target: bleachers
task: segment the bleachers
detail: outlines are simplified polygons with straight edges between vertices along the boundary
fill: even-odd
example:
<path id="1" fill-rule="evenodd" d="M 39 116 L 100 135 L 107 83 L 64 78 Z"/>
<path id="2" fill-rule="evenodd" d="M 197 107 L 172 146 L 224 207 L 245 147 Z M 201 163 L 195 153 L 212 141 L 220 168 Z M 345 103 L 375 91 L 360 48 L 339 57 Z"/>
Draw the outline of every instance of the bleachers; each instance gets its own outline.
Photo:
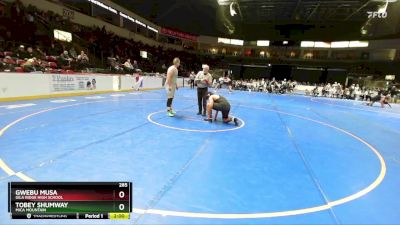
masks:
<path id="1" fill-rule="evenodd" d="M 78 71 L 84 69 L 63 66 L 59 57 L 63 50 L 70 50 L 71 46 L 77 46 L 77 54 L 83 49 L 90 57 L 91 67 L 103 69 L 110 73 L 110 67 L 107 63 L 108 57 L 114 57 L 118 55 L 120 58 L 119 64 L 124 63 L 126 59 L 136 60 L 141 70 L 148 72 L 165 72 L 165 66 L 169 66 L 170 62 L 174 57 L 178 57 L 182 59 L 181 72 L 182 75 L 194 70 L 198 70 L 202 64 L 207 63 L 212 67 L 218 65 L 221 67 L 221 58 L 209 55 L 203 55 L 187 51 L 181 51 L 148 45 L 141 42 L 120 37 L 116 34 L 108 32 L 100 27 L 85 27 L 81 25 L 74 24 L 53 12 L 39 10 L 33 6 L 24 7 L 22 4 L 17 6 L 21 9 L 22 16 L 15 18 L 8 17 L 9 23 L 7 30 L 11 30 L 11 41 L 16 42 L 11 46 L 0 46 L 0 52 L 2 49 L 3 57 L 0 53 L 0 58 L 11 57 L 16 61 L 15 54 L 16 46 L 23 43 L 26 47 L 31 46 L 42 46 L 42 50 L 47 52 L 47 56 L 41 59 L 41 65 L 47 71 L 51 69 L 70 69 Z M 60 29 L 73 33 L 73 43 L 55 42 L 51 32 L 54 29 Z M 42 35 L 34 38 L 23 30 L 36 30 L 41 30 Z M 147 51 L 149 58 L 145 59 L 140 56 L 140 51 Z M 25 20 L 26 15 L 31 15 L 34 19 L 33 24 Z M 52 43 L 58 45 L 57 52 L 50 48 Z M 11 67 L 16 64 L 11 60 L 8 60 L 7 65 Z M 10 8 L 16 7 L 17 3 L 13 2 Z M 15 29 L 15 23 L 18 23 L 19 29 Z M 47 33 L 48 36 L 42 36 Z"/>

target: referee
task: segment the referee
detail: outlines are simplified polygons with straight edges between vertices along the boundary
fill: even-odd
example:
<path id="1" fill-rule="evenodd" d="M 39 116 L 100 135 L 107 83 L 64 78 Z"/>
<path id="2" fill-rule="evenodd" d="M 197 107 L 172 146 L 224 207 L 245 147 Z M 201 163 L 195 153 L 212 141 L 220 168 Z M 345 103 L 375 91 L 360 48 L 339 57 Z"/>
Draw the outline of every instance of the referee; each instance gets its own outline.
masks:
<path id="1" fill-rule="evenodd" d="M 212 84 L 212 80 L 213 80 L 212 76 L 209 72 L 209 66 L 207 65 L 203 65 L 203 70 L 198 72 L 198 73 L 195 78 L 195 81 L 197 85 L 198 108 L 198 112 L 197 115 L 201 115 L 206 116 L 206 111 L 208 87 Z"/>

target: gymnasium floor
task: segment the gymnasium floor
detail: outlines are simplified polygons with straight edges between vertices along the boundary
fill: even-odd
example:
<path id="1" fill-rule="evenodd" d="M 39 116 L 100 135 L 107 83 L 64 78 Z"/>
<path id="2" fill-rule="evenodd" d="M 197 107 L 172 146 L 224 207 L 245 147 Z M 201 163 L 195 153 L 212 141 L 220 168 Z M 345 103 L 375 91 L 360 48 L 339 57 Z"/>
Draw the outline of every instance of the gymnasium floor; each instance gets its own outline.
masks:
<path id="1" fill-rule="evenodd" d="M 286 95 L 274 95 L 262 93 L 236 92 L 228 94 L 226 90 L 219 91 L 231 102 L 233 114 L 241 119 L 241 126 L 203 122 L 201 116 L 195 115 L 197 107 L 195 90 L 181 89 L 177 92 L 174 104 L 178 115 L 174 118 L 165 117 L 165 94 L 163 90 L 131 93 L 118 93 L 101 95 L 0 103 L 0 220 L 0 224 L 225 224 L 400 224 L 400 107 L 396 104 L 393 109 L 363 106 L 362 102 Z M 118 221 L 78 220 L 70 221 L 10 220 L 7 211 L 7 181 L 133 181 L 133 192 L 134 212 L 129 221 Z"/>

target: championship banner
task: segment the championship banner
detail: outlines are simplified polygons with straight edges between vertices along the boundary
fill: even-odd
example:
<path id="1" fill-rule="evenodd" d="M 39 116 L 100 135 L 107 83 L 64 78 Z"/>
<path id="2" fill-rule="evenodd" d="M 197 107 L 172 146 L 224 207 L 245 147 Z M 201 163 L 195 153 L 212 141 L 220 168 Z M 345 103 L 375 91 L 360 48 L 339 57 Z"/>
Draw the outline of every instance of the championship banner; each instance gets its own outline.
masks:
<path id="1" fill-rule="evenodd" d="M 95 77 L 93 76 L 82 76 L 68 75 L 56 74 L 52 74 L 49 79 L 50 85 L 50 92 L 61 92 L 66 91 L 87 90 L 96 90 L 96 84 L 97 82 Z"/>
<path id="2" fill-rule="evenodd" d="M 182 32 L 173 30 L 166 28 L 161 28 L 161 33 L 164 34 L 176 37 L 190 40 L 195 41 L 197 41 L 197 36 Z"/>

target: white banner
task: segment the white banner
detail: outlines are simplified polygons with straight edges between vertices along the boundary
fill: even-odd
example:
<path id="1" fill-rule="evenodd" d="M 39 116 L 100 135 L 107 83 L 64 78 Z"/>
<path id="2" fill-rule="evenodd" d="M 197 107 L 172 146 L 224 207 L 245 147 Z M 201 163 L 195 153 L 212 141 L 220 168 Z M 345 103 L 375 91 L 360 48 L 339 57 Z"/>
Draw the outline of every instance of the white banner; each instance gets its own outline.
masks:
<path id="1" fill-rule="evenodd" d="M 30 96 L 35 96 L 56 94 L 75 93 L 99 91 L 109 91 L 130 90 L 139 85 L 140 89 L 145 89 L 162 88 L 162 77 L 141 76 L 139 82 L 136 82 L 136 77 L 121 75 L 114 75 L 84 74 L 80 75 L 76 74 L 45 74 L 23 73 L 0 73 L 0 100 L 3 98 L 8 98 Z"/>
<path id="2" fill-rule="evenodd" d="M 56 74 L 52 74 L 49 80 L 50 84 L 50 92 L 62 92 L 67 91 L 88 90 L 96 90 L 97 81 L 95 77 L 96 76 L 88 76 L 70 75 Z"/>

